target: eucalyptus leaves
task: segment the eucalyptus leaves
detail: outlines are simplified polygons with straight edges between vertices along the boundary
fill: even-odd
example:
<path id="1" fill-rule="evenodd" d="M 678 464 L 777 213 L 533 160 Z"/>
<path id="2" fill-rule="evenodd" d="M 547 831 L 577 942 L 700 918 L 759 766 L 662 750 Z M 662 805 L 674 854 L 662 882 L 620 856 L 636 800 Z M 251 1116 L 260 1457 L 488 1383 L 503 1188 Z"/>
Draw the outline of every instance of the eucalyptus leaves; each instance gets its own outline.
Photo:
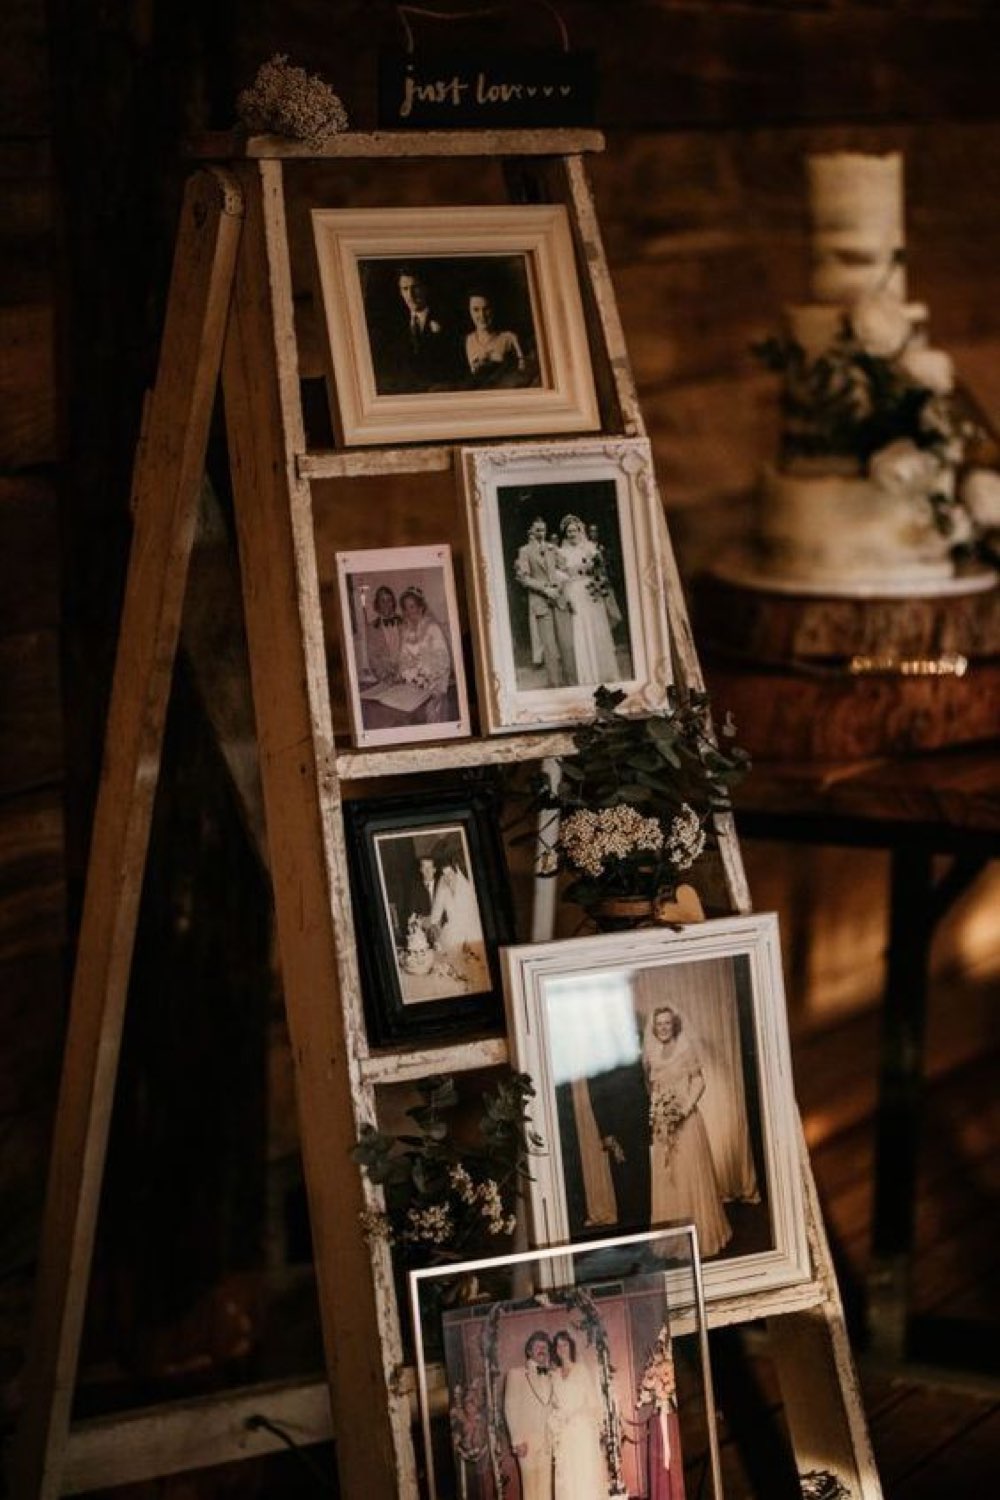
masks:
<path id="1" fill-rule="evenodd" d="M 497 1250 L 497 1242 L 513 1234 L 523 1185 L 528 1178 L 529 1157 L 542 1148 L 542 1140 L 531 1128 L 528 1105 L 535 1092 L 529 1076 L 512 1072 L 479 1096 L 480 1113 L 468 1143 L 455 1133 L 461 1097 L 452 1076 L 434 1076 L 417 1084 L 420 1102 L 406 1112 L 414 1131 L 392 1136 L 365 1125 L 352 1155 L 373 1183 L 385 1188 L 386 1213 L 366 1216 L 365 1230 L 396 1244 L 409 1263 L 456 1259 Z"/>

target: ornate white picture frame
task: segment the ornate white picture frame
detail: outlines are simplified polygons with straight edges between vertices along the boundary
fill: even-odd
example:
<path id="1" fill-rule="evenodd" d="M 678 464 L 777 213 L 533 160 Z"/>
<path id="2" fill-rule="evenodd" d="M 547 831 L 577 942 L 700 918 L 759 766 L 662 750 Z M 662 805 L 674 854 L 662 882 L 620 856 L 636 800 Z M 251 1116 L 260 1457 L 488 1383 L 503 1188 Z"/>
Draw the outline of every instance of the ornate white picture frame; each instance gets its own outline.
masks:
<path id="1" fill-rule="evenodd" d="M 593 716 L 593 696 L 599 684 L 626 692 L 623 712 L 649 712 L 663 705 L 672 675 L 669 625 L 662 576 L 662 531 L 649 445 L 645 439 L 602 439 L 464 449 L 461 456 L 471 568 L 473 632 L 481 718 L 487 732 L 577 724 Z"/>
<path id="2" fill-rule="evenodd" d="M 563 205 L 312 210 L 312 222 L 335 394 L 333 416 L 342 444 L 397 444 L 596 430 L 600 423 L 567 211 Z"/>
<path id="3" fill-rule="evenodd" d="M 533 1119 L 548 1152 L 535 1160 L 529 1189 L 534 1244 L 565 1246 L 601 1233 L 622 1234 L 690 1218 L 698 1231 L 708 1303 L 808 1282 L 810 1266 L 776 915 L 765 914 L 721 919 L 678 931 L 658 928 L 507 948 L 502 954 L 513 1062 L 533 1078 L 538 1096 Z"/>

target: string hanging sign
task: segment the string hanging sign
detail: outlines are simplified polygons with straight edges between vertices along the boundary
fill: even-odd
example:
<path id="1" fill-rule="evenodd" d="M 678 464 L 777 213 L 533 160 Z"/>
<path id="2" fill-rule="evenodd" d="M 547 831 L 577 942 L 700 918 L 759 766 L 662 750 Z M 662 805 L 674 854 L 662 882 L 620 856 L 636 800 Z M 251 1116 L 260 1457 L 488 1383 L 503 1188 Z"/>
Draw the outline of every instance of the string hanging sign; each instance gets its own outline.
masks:
<path id="1" fill-rule="evenodd" d="M 595 121 L 597 86 L 595 55 L 571 49 L 564 21 L 546 0 L 540 0 L 541 7 L 550 15 L 558 31 L 559 44 L 516 50 L 484 40 L 458 48 L 426 48 L 417 44 L 411 20 L 416 19 L 453 23 L 503 15 L 511 6 L 441 11 L 413 5 L 396 6 L 404 38 L 404 47 L 384 50 L 379 57 L 378 122 L 382 129 L 545 128 L 592 125 Z"/>

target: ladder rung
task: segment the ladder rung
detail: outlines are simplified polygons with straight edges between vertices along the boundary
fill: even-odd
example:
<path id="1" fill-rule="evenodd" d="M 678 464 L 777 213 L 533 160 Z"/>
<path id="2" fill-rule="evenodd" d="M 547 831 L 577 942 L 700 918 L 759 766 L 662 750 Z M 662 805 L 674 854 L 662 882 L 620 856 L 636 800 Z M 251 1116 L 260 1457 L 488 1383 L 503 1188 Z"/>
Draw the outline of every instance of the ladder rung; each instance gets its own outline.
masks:
<path id="1" fill-rule="evenodd" d="M 317 450 L 300 454 L 297 459 L 298 477 L 307 480 L 374 477 L 383 475 L 446 472 L 454 466 L 454 448 L 449 445 L 437 446 L 417 446 L 410 448 L 359 449 L 351 451 Z"/>
<path id="2" fill-rule="evenodd" d="M 574 742 L 571 735 L 563 733 L 517 735 L 405 747 L 397 749 L 348 752 L 337 756 L 337 772 L 342 781 L 480 766 L 507 764 L 574 754 Z"/>
<path id="3" fill-rule="evenodd" d="M 285 137 L 264 135 L 245 138 L 226 132 L 205 134 L 188 144 L 186 155 L 200 159 L 311 159 L 359 157 L 402 158 L 565 155 L 604 151 L 605 140 L 601 131 L 584 129 L 513 129 L 503 130 L 347 132 L 332 136 L 321 148 Z"/>
<path id="4" fill-rule="evenodd" d="M 452 1073 L 501 1066 L 509 1061 L 509 1047 L 505 1037 L 489 1037 L 411 1050 L 397 1049 L 371 1054 L 361 1062 L 362 1076 L 369 1085 L 397 1083 L 419 1079 L 439 1073 Z"/>

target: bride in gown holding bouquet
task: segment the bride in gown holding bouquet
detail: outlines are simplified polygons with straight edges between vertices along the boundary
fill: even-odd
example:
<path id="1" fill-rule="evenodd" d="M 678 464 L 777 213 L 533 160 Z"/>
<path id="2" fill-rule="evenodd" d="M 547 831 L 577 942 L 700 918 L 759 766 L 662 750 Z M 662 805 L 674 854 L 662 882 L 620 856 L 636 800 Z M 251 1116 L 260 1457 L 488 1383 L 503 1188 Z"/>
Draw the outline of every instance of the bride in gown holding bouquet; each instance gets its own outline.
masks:
<path id="1" fill-rule="evenodd" d="M 581 685 L 614 683 L 620 679 L 616 650 L 609 621 L 606 600 L 607 586 L 601 549 L 588 535 L 581 519 L 571 514 L 564 517 L 560 524 L 561 541 L 556 556 L 562 595 L 572 610 L 572 636 L 576 670 L 576 682 Z"/>
<path id="2" fill-rule="evenodd" d="M 696 1225 L 701 1255 L 706 1258 L 719 1253 L 732 1238 L 732 1229 L 724 1208 L 707 1132 L 697 1104 L 706 1088 L 702 1068 L 693 1044 L 684 1036 L 682 1018 L 671 1006 L 660 1006 L 652 1013 L 643 1042 L 643 1065 L 650 1101 L 651 1222 L 654 1226 L 688 1218 Z"/>
<path id="3" fill-rule="evenodd" d="M 553 1390 L 554 1500 L 608 1500 L 610 1486 L 608 1470 L 601 1444 L 601 1433 L 605 1415 L 596 1369 L 591 1363 L 577 1359 L 577 1343 L 567 1329 L 561 1329 L 553 1336 Z"/>

